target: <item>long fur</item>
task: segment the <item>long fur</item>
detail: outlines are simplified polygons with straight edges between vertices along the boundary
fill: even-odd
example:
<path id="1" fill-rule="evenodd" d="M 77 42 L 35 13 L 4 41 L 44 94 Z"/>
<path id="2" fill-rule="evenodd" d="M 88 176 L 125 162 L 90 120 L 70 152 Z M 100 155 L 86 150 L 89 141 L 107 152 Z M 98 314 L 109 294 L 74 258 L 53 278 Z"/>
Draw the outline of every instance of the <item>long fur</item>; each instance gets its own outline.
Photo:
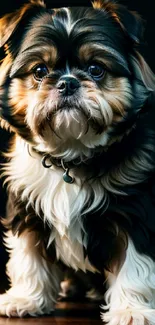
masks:
<path id="1" fill-rule="evenodd" d="M 155 307 L 155 282 L 154 284 L 155 276 L 155 263 L 147 256 L 139 254 L 136 250 L 130 238 L 128 242 L 127 256 L 124 264 L 110 288 L 106 293 L 105 299 L 108 306 L 103 306 L 103 309 L 109 310 L 106 314 L 102 314 L 103 321 L 108 322 L 113 325 L 121 323 L 130 324 L 131 321 L 133 325 L 134 324 L 138 324 L 145 325 L 146 318 L 150 324 L 155 324 L 155 315 L 154 311 Z M 139 278 L 139 274 L 141 275 Z"/>
<path id="2" fill-rule="evenodd" d="M 64 8 L 47 10 L 42 2 L 31 2 L 16 12 L 3 17 L 0 21 L 1 46 L 5 46 L 5 56 L 0 68 L 0 85 L 1 125 L 13 132 L 12 144 L 6 156 L 8 161 L 3 168 L 3 175 L 8 186 L 8 194 L 9 200 L 7 217 L 3 222 L 8 230 L 5 242 L 10 252 L 10 259 L 7 265 L 7 273 L 11 281 L 11 289 L 0 298 L 0 314 L 9 316 L 38 315 L 51 312 L 62 274 L 56 270 L 58 260 L 77 270 L 101 272 L 106 268 L 109 272 L 109 288 L 106 294 L 107 309 L 102 318 L 110 325 L 124 325 L 155 324 L 154 309 L 155 302 L 154 289 L 155 234 L 154 217 L 155 210 L 154 199 L 155 144 L 155 117 L 154 106 L 155 78 L 139 51 L 138 47 L 141 41 L 143 28 L 140 17 L 122 6 L 106 1 L 97 0 L 90 8 Z M 58 85 L 67 77 L 79 84 L 78 88 L 71 96 L 63 95 Z M 96 78 L 90 74 L 96 66 L 102 69 L 101 77 Z M 43 76 L 37 79 L 41 69 Z M 67 183 L 69 177 L 73 183 Z"/>

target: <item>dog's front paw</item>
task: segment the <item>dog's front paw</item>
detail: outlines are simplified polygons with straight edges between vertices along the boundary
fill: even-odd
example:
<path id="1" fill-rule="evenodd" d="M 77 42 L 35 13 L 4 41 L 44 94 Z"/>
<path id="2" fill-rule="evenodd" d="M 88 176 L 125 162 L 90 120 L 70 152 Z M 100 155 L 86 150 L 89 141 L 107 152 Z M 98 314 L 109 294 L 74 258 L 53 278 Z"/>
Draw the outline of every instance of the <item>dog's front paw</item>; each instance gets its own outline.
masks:
<path id="1" fill-rule="evenodd" d="M 47 309 L 45 306 L 41 305 L 39 301 L 37 300 L 26 297 L 18 297 L 10 296 L 12 295 L 7 293 L 5 294 L 0 295 L 0 315 L 2 316 L 15 317 L 23 317 L 26 315 L 34 316 L 38 316 L 43 314 L 46 313 L 46 314 L 51 312 L 53 309 L 52 307 Z"/>
<path id="2" fill-rule="evenodd" d="M 128 309 L 119 310 L 115 310 L 103 313 L 101 315 L 102 320 L 108 325 L 155 325 L 155 310 L 150 309 L 144 310 L 146 309 L 142 309 L 126 308 Z"/>

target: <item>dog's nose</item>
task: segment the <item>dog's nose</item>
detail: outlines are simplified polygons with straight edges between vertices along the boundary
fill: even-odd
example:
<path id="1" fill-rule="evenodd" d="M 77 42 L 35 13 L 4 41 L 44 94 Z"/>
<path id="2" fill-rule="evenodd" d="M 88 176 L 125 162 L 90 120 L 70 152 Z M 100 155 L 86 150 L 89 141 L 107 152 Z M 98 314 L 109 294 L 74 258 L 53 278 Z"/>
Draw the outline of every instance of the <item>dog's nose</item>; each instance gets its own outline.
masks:
<path id="1" fill-rule="evenodd" d="M 79 81 L 75 78 L 71 76 L 66 76 L 62 77 L 59 81 L 57 85 L 57 88 L 62 95 L 69 96 L 73 95 L 73 94 L 80 86 L 80 85 Z"/>

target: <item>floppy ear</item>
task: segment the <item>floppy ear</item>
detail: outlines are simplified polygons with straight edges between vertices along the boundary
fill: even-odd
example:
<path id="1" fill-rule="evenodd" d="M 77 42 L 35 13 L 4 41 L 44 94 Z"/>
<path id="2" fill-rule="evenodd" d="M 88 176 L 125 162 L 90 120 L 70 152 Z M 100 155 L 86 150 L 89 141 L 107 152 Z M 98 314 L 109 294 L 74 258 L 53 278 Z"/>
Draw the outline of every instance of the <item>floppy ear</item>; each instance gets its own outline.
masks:
<path id="1" fill-rule="evenodd" d="M 127 10 L 125 7 L 120 5 L 117 9 L 116 12 L 118 19 L 119 22 L 121 27 L 124 31 L 134 43 L 139 44 L 141 43 L 143 39 L 144 29 L 144 22 L 142 18 L 135 12 Z"/>
<path id="2" fill-rule="evenodd" d="M 131 63 L 134 69 L 135 76 L 137 80 L 141 82 L 141 84 L 145 84 L 144 85 L 149 92 L 155 92 L 155 77 L 154 73 L 153 73 L 148 65 L 142 56 L 136 50 L 134 53 L 134 57 L 132 54 L 131 59 L 132 63 Z"/>
<path id="3" fill-rule="evenodd" d="M 146 106 L 147 110 L 154 100 L 155 94 L 155 77 L 148 65 L 140 54 L 137 50 L 137 46 L 141 44 L 143 39 L 143 35 L 144 27 L 143 21 L 140 16 L 136 13 L 128 10 L 123 6 L 113 2 L 112 0 L 95 0 L 93 3 L 93 7 L 98 10 L 102 10 L 114 19 L 119 25 L 127 39 L 128 44 L 131 49 L 129 52 L 129 56 L 130 66 L 132 72 L 133 80 L 132 82 L 135 99 L 134 106 L 135 104 L 135 112 L 139 111 Z M 147 103 L 147 105 L 144 104 Z"/>
<path id="4" fill-rule="evenodd" d="M 136 51 L 135 50 L 131 56 L 130 54 L 130 64 L 132 68 L 132 73 L 134 77 L 133 80 L 133 88 L 135 96 L 136 102 L 136 106 L 138 110 L 142 108 L 144 113 L 149 109 L 152 104 L 154 105 L 155 97 L 155 76 L 142 56 Z"/>
<path id="5" fill-rule="evenodd" d="M 136 12 L 130 11 L 124 6 L 116 3 L 111 0 L 95 0 L 93 3 L 93 7 L 96 9 L 101 9 L 109 13 L 119 24 L 123 31 L 128 37 L 130 40 L 136 44 L 140 44 L 143 38 L 144 26 L 144 22 L 143 20 Z"/>
<path id="6" fill-rule="evenodd" d="M 5 47 L 5 53 L 6 53 L 5 57 L 1 63 L 0 68 L 0 127 L 12 132 L 15 132 L 15 130 L 3 117 L 3 110 L 7 111 L 8 107 L 7 106 L 7 102 L 6 98 L 5 91 L 7 92 L 7 82 L 9 77 L 9 73 L 12 65 L 12 53 L 10 53 L 9 48 L 9 43 L 10 39 L 13 34 L 17 29 L 21 22 L 21 32 L 24 27 L 23 23 L 24 19 L 33 16 L 34 11 L 36 12 L 40 8 L 41 8 L 45 7 L 44 2 L 41 0 L 30 0 L 29 3 L 25 4 L 24 6 L 12 13 L 6 14 L 4 17 L 0 18 L 0 47 L 6 46 Z M 17 45 L 18 37 L 16 41 L 15 39 L 15 45 L 17 48 Z"/>
<path id="7" fill-rule="evenodd" d="M 0 47 L 4 46 L 7 42 L 12 34 L 15 30 L 22 18 L 24 18 L 29 10 L 30 9 L 34 7 L 39 6 L 45 7 L 44 2 L 41 0 L 32 0 L 27 4 L 23 6 L 23 7 L 12 13 L 7 14 L 3 17 L 0 20 Z"/>

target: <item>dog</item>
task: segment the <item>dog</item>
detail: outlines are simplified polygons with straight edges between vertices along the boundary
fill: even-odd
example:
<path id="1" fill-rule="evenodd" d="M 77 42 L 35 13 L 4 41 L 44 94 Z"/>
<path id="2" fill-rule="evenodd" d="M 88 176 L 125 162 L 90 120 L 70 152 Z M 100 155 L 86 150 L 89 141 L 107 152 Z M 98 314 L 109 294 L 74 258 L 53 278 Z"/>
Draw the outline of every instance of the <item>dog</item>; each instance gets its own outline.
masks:
<path id="1" fill-rule="evenodd" d="M 0 41 L 5 53 L 0 68 L 0 106 L 1 126 L 13 134 L 6 157 L 7 161 L 3 167 L 4 182 L 7 186 L 8 194 L 7 217 L 2 221 L 7 230 L 4 240 L 10 256 L 6 270 L 11 285 L 9 290 L 0 297 L 0 315 L 15 316 L 37 316 L 50 313 L 53 309 L 60 287 L 63 275 L 58 265 L 59 260 L 75 270 L 106 274 L 107 289 L 102 307 L 101 319 L 109 325 L 155 325 L 155 153 L 155 78 L 149 67 L 140 53 L 140 47 L 143 41 L 143 22 L 137 13 L 129 11 L 124 6 L 109 1 L 95 0 L 89 7 L 48 9 L 41 0 L 29 2 L 15 12 L 6 15 L 0 19 Z"/>

